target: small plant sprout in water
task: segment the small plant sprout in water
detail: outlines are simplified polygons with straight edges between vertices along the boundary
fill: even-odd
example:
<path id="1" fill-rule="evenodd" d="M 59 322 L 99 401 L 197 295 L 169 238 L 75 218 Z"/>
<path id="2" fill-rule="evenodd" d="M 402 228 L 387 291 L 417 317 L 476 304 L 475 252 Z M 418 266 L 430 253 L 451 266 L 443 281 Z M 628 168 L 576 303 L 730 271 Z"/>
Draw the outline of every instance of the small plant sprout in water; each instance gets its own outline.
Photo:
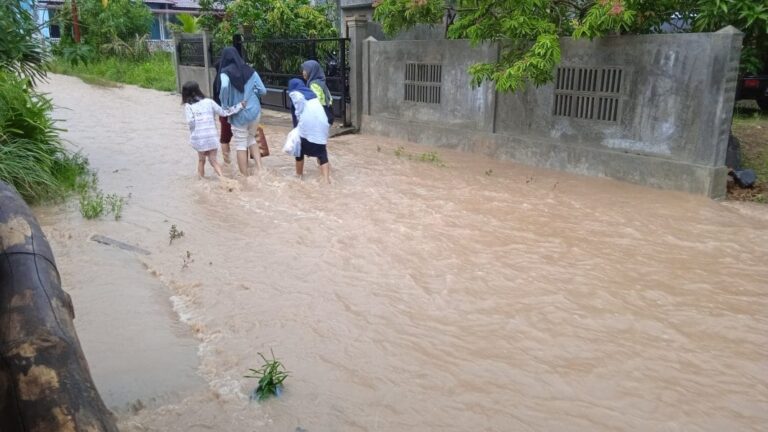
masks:
<path id="1" fill-rule="evenodd" d="M 439 156 L 437 152 L 433 151 L 419 154 L 412 154 L 407 152 L 403 146 L 398 146 L 394 152 L 395 156 L 399 158 L 405 157 L 409 160 L 412 160 L 430 163 L 440 167 L 444 167 L 446 166 L 442 160 Z"/>
<path id="2" fill-rule="evenodd" d="M 485 175 L 487 176 L 491 176 L 493 174 L 493 170 L 491 169 L 489 169 L 485 171 Z"/>
<path id="3" fill-rule="evenodd" d="M 273 359 L 269 360 L 262 354 L 258 353 L 264 362 L 260 369 L 249 369 L 251 375 L 245 375 L 244 378 L 254 378 L 259 380 L 257 387 L 251 395 L 251 400 L 263 401 L 271 396 L 279 397 L 282 392 L 283 383 L 289 374 L 285 369 L 281 362 L 275 359 L 274 353 L 270 350 Z"/>
<path id="4" fill-rule="evenodd" d="M 194 260 L 190 251 L 186 251 L 186 254 L 184 258 L 183 256 L 183 261 L 182 270 L 188 268 L 190 264 L 194 262 Z"/>
<path id="5" fill-rule="evenodd" d="M 184 232 L 177 229 L 176 224 L 172 225 L 169 231 L 169 236 L 170 242 L 169 240 L 169 245 L 171 245 L 173 241 L 180 238 L 184 236 Z"/>

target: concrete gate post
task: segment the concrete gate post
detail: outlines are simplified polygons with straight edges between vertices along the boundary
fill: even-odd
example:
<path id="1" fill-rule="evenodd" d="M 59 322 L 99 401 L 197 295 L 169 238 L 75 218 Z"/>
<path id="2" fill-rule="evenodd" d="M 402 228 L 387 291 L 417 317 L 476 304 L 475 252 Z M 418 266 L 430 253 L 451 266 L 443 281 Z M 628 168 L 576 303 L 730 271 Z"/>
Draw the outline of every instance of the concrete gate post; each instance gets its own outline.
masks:
<path id="1" fill-rule="evenodd" d="M 172 55 L 174 67 L 176 78 L 176 90 L 179 94 L 181 91 L 181 78 L 179 60 L 179 43 L 181 39 L 181 33 L 176 31 L 172 33 L 173 46 L 173 50 Z"/>
<path id="2" fill-rule="evenodd" d="M 364 16 L 357 16 L 347 19 L 348 37 L 350 40 L 350 73 L 349 80 L 351 107 L 351 123 L 353 127 L 359 130 L 361 125 L 363 106 L 363 50 L 364 42 L 368 37 L 368 18 Z"/>
<path id="3" fill-rule="evenodd" d="M 206 88 L 207 90 L 206 95 L 212 95 L 213 87 L 213 82 L 210 71 L 212 66 L 212 63 L 210 46 L 212 39 L 211 33 L 207 30 L 202 32 L 203 50 L 204 65 L 205 69 Z"/>

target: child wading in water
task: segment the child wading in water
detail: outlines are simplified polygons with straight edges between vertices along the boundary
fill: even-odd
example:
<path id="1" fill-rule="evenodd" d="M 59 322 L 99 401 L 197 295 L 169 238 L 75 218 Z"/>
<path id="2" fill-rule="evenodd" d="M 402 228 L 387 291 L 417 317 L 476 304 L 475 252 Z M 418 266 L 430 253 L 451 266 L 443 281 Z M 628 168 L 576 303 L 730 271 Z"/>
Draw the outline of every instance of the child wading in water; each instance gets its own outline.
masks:
<path id="1" fill-rule="evenodd" d="M 290 79 L 288 87 L 289 93 L 293 106 L 293 119 L 294 127 L 298 129 L 300 140 L 300 152 L 295 154 L 296 166 L 296 173 L 299 178 L 303 178 L 304 160 L 305 156 L 316 157 L 322 174 L 326 182 L 330 184 L 330 166 L 327 151 L 327 145 L 329 133 L 329 126 L 327 114 L 316 95 L 313 91 L 306 87 L 303 81 L 299 79 Z"/>
<path id="2" fill-rule="evenodd" d="M 184 106 L 186 119 L 191 133 L 190 141 L 192 146 L 198 153 L 198 173 L 200 177 L 204 177 L 205 160 L 207 159 L 219 177 L 223 175 L 220 166 L 217 161 L 217 152 L 219 144 L 219 136 L 215 124 L 215 114 L 226 117 L 239 112 L 244 106 L 245 102 L 236 105 L 226 110 L 222 109 L 218 104 L 204 96 L 197 82 L 191 81 L 185 83 L 182 88 L 182 102 Z"/>

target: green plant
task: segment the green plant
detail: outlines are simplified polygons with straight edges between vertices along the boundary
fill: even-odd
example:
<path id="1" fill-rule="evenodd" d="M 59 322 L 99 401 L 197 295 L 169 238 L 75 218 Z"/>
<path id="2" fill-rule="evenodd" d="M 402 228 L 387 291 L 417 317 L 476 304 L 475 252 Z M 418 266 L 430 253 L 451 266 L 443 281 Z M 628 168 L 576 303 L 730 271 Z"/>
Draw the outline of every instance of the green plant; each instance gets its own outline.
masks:
<path id="1" fill-rule="evenodd" d="M 68 44 L 61 49 L 61 56 L 64 61 L 74 66 L 82 65 L 85 66 L 89 64 L 94 58 L 94 52 L 93 48 L 87 45 L 79 44 Z"/>
<path id="2" fill-rule="evenodd" d="M 259 379 L 258 385 L 254 392 L 255 397 L 260 401 L 264 400 L 272 396 L 279 396 L 282 390 L 283 383 L 289 374 L 285 369 L 281 362 L 275 359 L 274 353 L 271 350 L 272 359 L 268 360 L 262 353 L 257 353 L 265 363 L 258 369 L 249 369 L 251 375 L 245 375 L 244 378 L 254 378 Z"/>
<path id="3" fill-rule="evenodd" d="M 181 24 L 171 24 L 171 30 L 186 33 L 196 33 L 201 32 L 202 28 L 199 24 L 200 17 L 196 17 L 186 13 L 176 15 L 176 17 Z"/>
<path id="4" fill-rule="evenodd" d="M 146 34 L 142 36 L 136 35 L 127 42 L 114 35 L 113 34 L 111 41 L 102 45 L 100 49 L 103 54 L 105 54 L 120 58 L 127 58 L 137 62 L 143 61 L 149 58 L 151 54 L 148 47 Z"/>
<path id="5" fill-rule="evenodd" d="M 184 232 L 178 230 L 175 224 L 173 225 L 172 225 L 169 231 L 169 236 L 170 242 L 169 240 L 169 245 L 171 245 L 173 241 L 180 238 L 184 236 Z"/>
<path id="6" fill-rule="evenodd" d="M 0 70 L 8 71 L 20 78 L 27 79 L 33 84 L 46 76 L 46 65 L 49 60 L 49 54 L 45 49 L 36 35 L 38 34 L 38 28 L 32 15 L 23 7 L 19 1 L 1 1 L 0 6 Z"/>
<path id="7" fill-rule="evenodd" d="M 95 173 L 90 173 L 90 175 L 81 176 L 78 180 L 75 188 L 79 194 L 79 201 L 80 211 L 83 217 L 87 219 L 95 219 L 105 215 L 112 214 L 117 222 L 122 216 L 122 211 L 126 201 L 125 198 L 113 193 L 105 196 L 103 192 L 98 187 L 98 179 Z"/>
<path id="8" fill-rule="evenodd" d="M 124 41 L 128 41 L 136 36 L 143 36 L 149 33 L 153 19 L 150 9 L 140 0 L 112 0 L 105 2 L 98 0 L 78 0 L 77 5 L 83 42 L 98 50 L 102 45 L 110 43 L 116 37 Z M 72 24 L 71 7 L 71 0 L 66 0 L 57 17 L 62 28 L 63 42 L 67 43 L 71 42 L 69 30 Z"/>
<path id="9" fill-rule="evenodd" d="M 105 211 L 105 206 L 106 202 L 103 193 L 99 190 L 88 190 L 83 193 L 81 193 L 79 201 L 81 215 L 87 219 L 95 219 L 103 215 Z"/>
<path id="10" fill-rule="evenodd" d="M 124 197 L 119 196 L 116 194 L 111 194 L 106 196 L 106 203 L 109 207 L 109 212 L 114 215 L 114 218 L 116 221 L 121 219 L 122 213 L 123 208 L 126 201 Z"/>
<path id="11" fill-rule="evenodd" d="M 75 188 L 78 177 L 87 173 L 87 160 L 66 150 L 63 146 L 58 135 L 59 129 L 50 115 L 52 108 L 51 101 L 45 96 L 34 92 L 28 81 L 8 71 L 0 70 L 0 179 L 12 185 L 30 203 L 62 197 Z"/>
<path id="12" fill-rule="evenodd" d="M 433 151 L 429 152 L 425 152 L 418 156 L 417 160 L 424 162 L 432 163 L 439 166 L 444 166 L 444 164 L 437 152 Z"/>
<path id="13" fill-rule="evenodd" d="M 395 156 L 399 158 L 404 157 L 410 160 L 414 160 L 424 162 L 431 163 L 441 167 L 445 167 L 444 163 L 437 152 L 434 151 L 422 153 L 418 155 L 415 155 L 407 152 L 403 146 L 398 146 L 394 152 Z"/>

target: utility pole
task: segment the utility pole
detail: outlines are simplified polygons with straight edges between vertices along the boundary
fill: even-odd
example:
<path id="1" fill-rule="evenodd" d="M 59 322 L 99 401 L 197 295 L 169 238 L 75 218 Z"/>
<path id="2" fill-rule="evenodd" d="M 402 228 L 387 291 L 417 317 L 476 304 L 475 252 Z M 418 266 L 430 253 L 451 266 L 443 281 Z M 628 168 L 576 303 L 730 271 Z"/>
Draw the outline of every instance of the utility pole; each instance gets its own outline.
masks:
<path id="1" fill-rule="evenodd" d="M 73 35 L 75 43 L 79 44 L 81 39 L 80 36 L 80 31 L 79 24 L 77 7 L 76 0 L 71 0 L 73 29 Z"/>

